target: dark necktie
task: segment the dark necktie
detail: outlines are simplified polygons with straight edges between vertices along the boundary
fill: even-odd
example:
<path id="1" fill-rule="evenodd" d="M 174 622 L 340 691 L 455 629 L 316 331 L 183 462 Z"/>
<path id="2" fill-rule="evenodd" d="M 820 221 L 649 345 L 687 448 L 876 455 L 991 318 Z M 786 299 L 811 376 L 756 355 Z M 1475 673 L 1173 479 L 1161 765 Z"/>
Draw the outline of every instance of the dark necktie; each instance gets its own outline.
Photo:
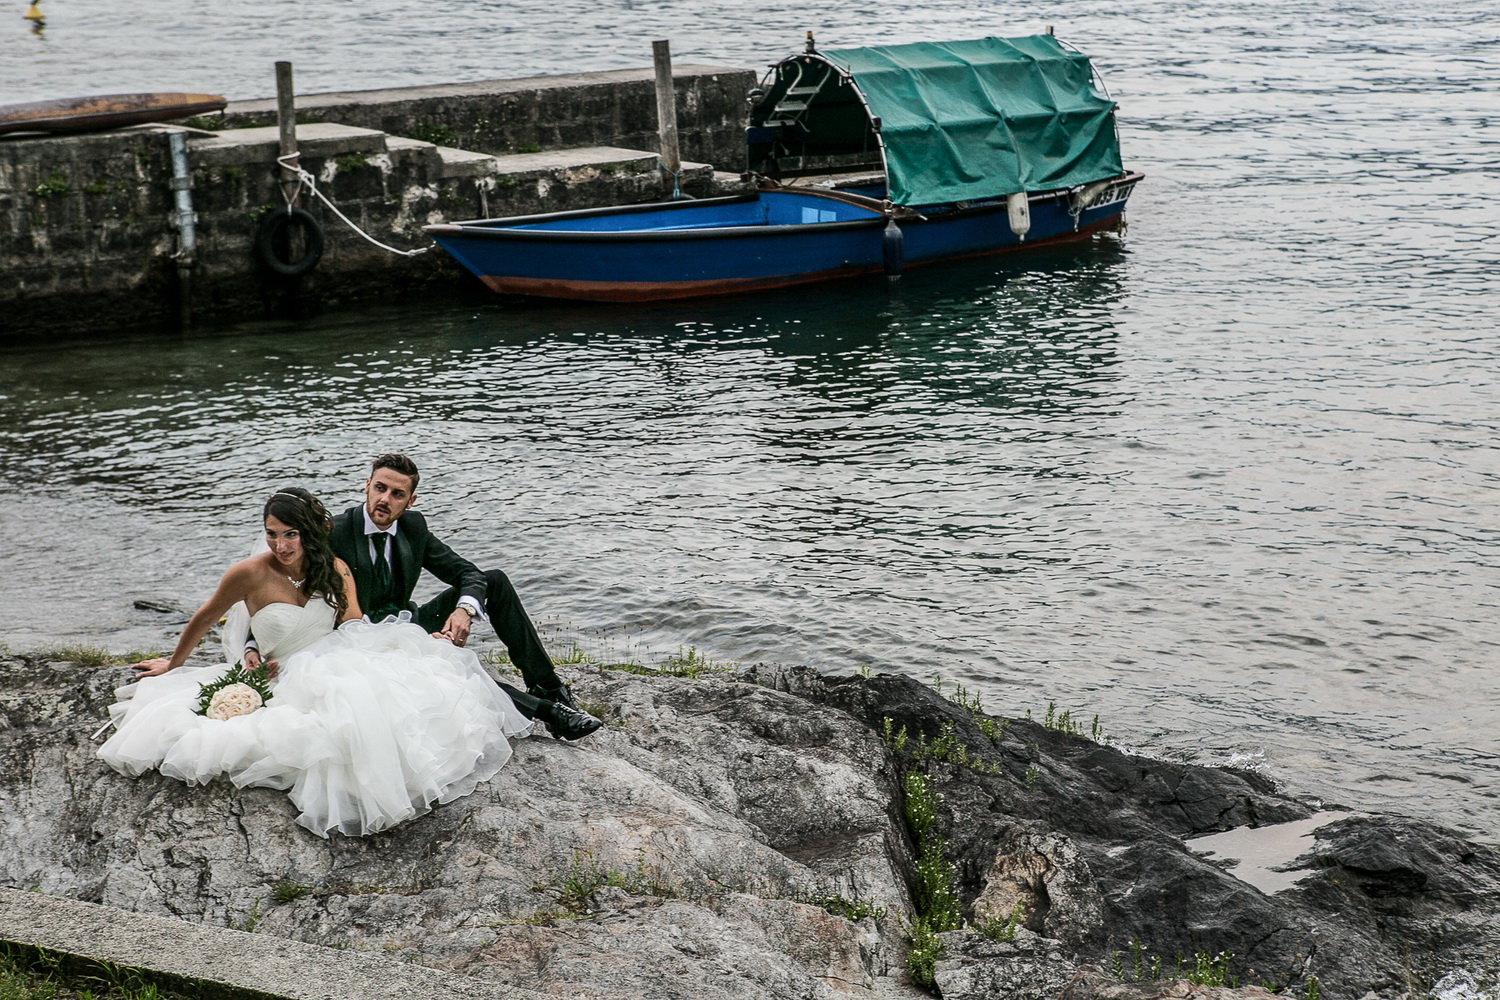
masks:
<path id="1" fill-rule="evenodd" d="M 387 534 L 383 532 L 376 532 L 370 536 L 374 544 L 375 549 L 374 566 L 374 577 L 377 590 L 381 600 L 385 601 L 391 599 L 392 583 L 392 571 L 386 552 Z"/>

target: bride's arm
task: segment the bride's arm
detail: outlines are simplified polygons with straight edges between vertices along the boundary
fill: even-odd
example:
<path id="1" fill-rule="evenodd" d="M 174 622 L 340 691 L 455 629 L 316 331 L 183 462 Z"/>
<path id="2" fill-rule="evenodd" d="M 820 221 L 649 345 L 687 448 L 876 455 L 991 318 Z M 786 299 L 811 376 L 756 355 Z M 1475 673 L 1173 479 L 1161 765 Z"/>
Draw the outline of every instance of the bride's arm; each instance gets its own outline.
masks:
<path id="1" fill-rule="evenodd" d="M 144 660 L 132 665 L 138 677 L 155 676 L 182 665 L 210 628 L 237 602 L 244 599 L 250 589 L 253 572 L 248 560 L 236 564 L 226 571 L 213 595 L 195 613 L 187 624 L 170 657 Z"/>
<path id="2" fill-rule="evenodd" d="M 335 568 L 342 580 L 344 595 L 346 599 L 346 611 L 338 624 L 363 617 L 358 601 L 355 584 L 352 574 L 347 565 L 342 559 L 335 558 Z"/>

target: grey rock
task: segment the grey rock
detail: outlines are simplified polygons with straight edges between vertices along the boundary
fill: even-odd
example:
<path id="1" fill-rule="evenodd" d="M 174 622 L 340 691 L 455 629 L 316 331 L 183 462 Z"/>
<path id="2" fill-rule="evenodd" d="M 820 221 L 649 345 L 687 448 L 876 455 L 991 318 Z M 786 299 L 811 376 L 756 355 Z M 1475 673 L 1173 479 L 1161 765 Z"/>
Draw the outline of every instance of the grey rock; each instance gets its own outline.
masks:
<path id="1" fill-rule="evenodd" d="M 840 997 L 852 991 L 904 995 L 905 852 L 892 768 L 878 736 L 833 709 L 738 680 L 649 679 L 622 673 L 586 672 L 574 682 L 579 697 L 612 707 L 608 728 L 576 745 L 539 737 L 518 741 L 512 763 L 477 792 L 383 835 L 322 840 L 294 826 L 292 806 L 279 791 L 237 789 L 222 780 L 195 789 L 151 773 L 131 780 L 101 765 L 90 742 L 124 670 L 61 671 L 46 663 L 0 658 L 0 717 L 7 724 L 0 762 L 0 883 L 65 897 L 421 964 L 493 982 L 574 997 Z M 849 921 L 810 901 L 832 896 L 866 900 L 885 915 Z"/>
<path id="2" fill-rule="evenodd" d="M 1003 840 L 997 845 L 995 857 L 979 882 L 980 888 L 971 906 L 976 923 L 1024 917 L 1028 928 L 1063 942 L 1071 951 L 1091 951 L 1103 944 L 1104 901 L 1087 863 L 1071 841 L 1061 834 L 1017 825 L 1002 832 Z"/>
<path id="3" fill-rule="evenodd" d="M 571 668 L 574 691 L 587 704 L 608 706 L 605 730 L 574 744 L 539 737 L 519 742 L 512 763 L 475 793 L 377 837 L 319 839 L 298 828 L 283 794 L 216 782 L 195 789 L 156 775 L 126 779 L 100 764 L 90 741 L 124 672 L 0 656 L 0 884 L 201 925 L 361 953 L 372 961 L 406 962 L 492 985 L 584 998 L 921 997 L 905 970 L 915 849 L 903 815 L 903 776 L 920 769 L 941 795 L 938 823 L 968 928 L 946 933 L 933 976 L 941 997 L 1120 999 L 1251 996 L 1261 980 L 1298 987 L 1316 976 L 1325 998 L 1392 997 L 1460 976 L 1484 985 L 1500 943 L 1500 863 L 1494 850 L 1439 828 L 1396 817 L 1354 817 L 1324 826 L 1297 865 L 1306 874 L 1293 888 L 1268 895 L 1188 848 L 1186 836 L 1310 817 L 1311 808 L 1279 794 L 1265 777 L 1139 758 L 1023 720 L 992 720 L 904 677 L 828 678 L 808 669 L 767 666 L 695 679 Z M 1186 981 L 1174 958 L 1223 953 L 1242 989 Z M 909 736 L 901 752 L 886 745 L 886 719 Z M 1007 941 L 997 927 L 1021 906 L 1023 916 Z M 837 900 L 863 907 L 843 917 Z"/>
<path id="4" fill-rule="evenodd" d="M 998 721 L 939 697 L 927 686 L 906 677 L 828 678 L 777 668 L 756 675 L 765 683 L 844 710 L 877 731 L 906 728 L 909 752 L 896 755 L 899 768 L 923 767 L 943 798 L 938 823 L 968 920 L 978 925 L 1024 903 L 1026 928 L 1055 938 L 1079 969 L 1120 967 L 1124 981 L 1082 973 L 1061 993 L 1076 1000 L 1138 986 L 1154 995 L 1180 977 L 1178 955 L 1187 969 L 1221 955 L 1238 981 L 1299 987 L 1316 977 L 1322 997 L 1400 996 L 1463 976 L 1500 990 L 1500 853 L 1433 825 L 1396 816 L 1358 816 L 1320 828 L 1313 853 L 1294 863 L 1308 874 L 1289 890 L 1268 895 L 1190 850 L 1183 841 L 1199 834 L 1307 819 L 1314 810 L 1282 795 L 1264 775 L 1145 759 L 1025 720 Z M 978 936 L 944 937 L 949 948 L 937 973 L 953 975 Z M 967 969 L 964 989 L 979 989 L 985 975 L 1010 983 L 1011 971 Z M 962 763 L 932 752 L 940 741 L 965 747 Z M 909 749 L 920 733 L 928 748 L 923 763 Z M 1197 996 L 1208 987 L 1187 982 Z M 971 967 L 1001 959 L 974 959 Z"/>
<path id="5" fill-rule="evenodd" d="M 135 599 L 132 606 L 138 610 L 146 610 L 164 614 L 183 615 L 183 610 L 171 602 L 148 599 Z"/>
<path id="6" fill-rule="evenodd" d="M 992 997 L 1002 997 L 1008 1000 L 1049 1000 L 1060 995 L 1079 973 L 1078 965 L 1064 957 L 1062 943 L 1033 933 L 1023 928 L 1017 928 L 1011 941 L 994 941 L 968 930 L 943 933 L 945 958 L 937 962 L 934 977 L 939 994 L 946 1000 L 980 1000 Z"/>

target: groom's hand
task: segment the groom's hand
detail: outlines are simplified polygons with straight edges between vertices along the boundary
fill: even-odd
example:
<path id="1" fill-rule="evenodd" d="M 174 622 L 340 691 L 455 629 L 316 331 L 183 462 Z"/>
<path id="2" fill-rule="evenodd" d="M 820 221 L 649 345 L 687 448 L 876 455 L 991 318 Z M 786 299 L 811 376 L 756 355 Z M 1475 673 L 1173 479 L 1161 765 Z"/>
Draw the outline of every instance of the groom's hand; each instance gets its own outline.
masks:
<path id="1" fill-rule="evenodd" d="M 252 671 L 263 668 L 268 678 L 274 679 L 278 676 L 280 667 L 279 661 L 273 660 L 263 661 L 258 650 L 253 648 L 247 648 L 244 652 L 242 659 L 242 664 L 247 671 Z"/>
<path id="2" fill-rule="evenodd" d="M 459 607 L 452 612 L 445 623 L 444 627 L 439 633 L 435 633 L 436 637 L 446 640 L 459 647 L 465 646 L 471 630 L 471 618 L 466 609 Z"/>

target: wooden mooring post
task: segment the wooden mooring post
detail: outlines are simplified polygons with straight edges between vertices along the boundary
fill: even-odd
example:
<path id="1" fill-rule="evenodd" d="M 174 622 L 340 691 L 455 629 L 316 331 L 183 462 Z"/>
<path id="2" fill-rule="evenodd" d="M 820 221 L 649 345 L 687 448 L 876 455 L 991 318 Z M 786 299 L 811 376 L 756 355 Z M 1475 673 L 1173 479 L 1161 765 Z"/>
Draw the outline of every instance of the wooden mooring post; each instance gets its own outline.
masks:
<path id="1" fill-rule="evenodd" d="M 655 73 L 655 81 L 660 141 L 660 155 L 664 184 L 668 186 L 674 198 L 680 196 L 679 176 L 681 169 L 681 162 L 676 114 L 675 96 L 669 40 L 660 40 L 652 42 Z"/>
<path id="2" fill-rule="evenodd" d="M 288 61 L 276 61 L 275 66 L 277 97 L 277 116 L 279 132 L 279 154 L 283 161 L 281 176 L 285 196 L 294 203 L 298 188 L 295 167 L 300 161 L 298 156 L 292 63 Z"/>

